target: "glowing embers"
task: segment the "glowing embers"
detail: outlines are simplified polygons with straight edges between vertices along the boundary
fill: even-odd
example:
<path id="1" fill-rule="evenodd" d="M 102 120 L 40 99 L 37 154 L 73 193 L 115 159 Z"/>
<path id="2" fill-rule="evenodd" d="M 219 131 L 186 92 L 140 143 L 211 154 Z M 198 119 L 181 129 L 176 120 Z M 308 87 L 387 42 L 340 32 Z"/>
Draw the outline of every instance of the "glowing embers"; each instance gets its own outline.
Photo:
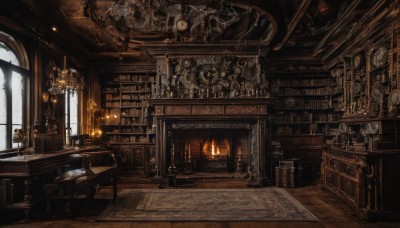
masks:
<path id="1" fill-rule="evenodd" d="M 203 146 L 202 151 L 205 157 L 209 159 L 217 159 L 219 158 L 228 156 L 230 153 L 230 144 L 227 138 L 215 137 L 217 138 L 210 138 L 206 140 Z"/>

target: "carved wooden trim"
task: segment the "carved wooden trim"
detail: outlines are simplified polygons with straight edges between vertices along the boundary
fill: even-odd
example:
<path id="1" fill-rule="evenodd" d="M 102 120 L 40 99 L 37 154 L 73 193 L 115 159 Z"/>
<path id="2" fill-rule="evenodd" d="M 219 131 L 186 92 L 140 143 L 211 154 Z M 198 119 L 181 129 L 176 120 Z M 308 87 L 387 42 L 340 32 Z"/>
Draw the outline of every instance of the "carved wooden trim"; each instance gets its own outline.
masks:
<path id="1" fill-rule="evenodd" d="M 231 123 L 218 121 L 218 122 L 209 121 L 193 122 L 181 122 L 177 121 L 172 123 L 171 124 L 171 129 L 247 129 L 251 129 L 255 127 L 255 123 L 244 123 L 246 122 Z"/>
<path id="2" fill-rule="evenodd" d="M 192 108 L 192 115 L 221 115 L 225 114 L 223 106 L 215 105 L 193 105 Z"/>
<path id="3" fill-rule="evenodd" d="M 268 105 L 271 104 L 273 99 L 266 98 L 264 99 L 149 99 L 148 102 L 155 108 L 154 114 L 159 117 L 164 116 L 214 116 L 219 117 L 236 115 L 245 117 L 252 116 L 266 116 L 268 113 Z"/>

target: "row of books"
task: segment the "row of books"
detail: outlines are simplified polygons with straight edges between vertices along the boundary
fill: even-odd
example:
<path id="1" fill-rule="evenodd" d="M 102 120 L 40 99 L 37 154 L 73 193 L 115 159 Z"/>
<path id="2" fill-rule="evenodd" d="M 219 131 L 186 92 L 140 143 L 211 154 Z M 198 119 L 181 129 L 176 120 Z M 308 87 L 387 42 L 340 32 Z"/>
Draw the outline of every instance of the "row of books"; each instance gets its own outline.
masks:
<path id="1" fill-rule="evenodd" d="M 291 123 L 302 122 L 330 122 L 336 122 L 340 120 L 340 115 L 337 113 L 330 113 L 324 114 L 316 113 L 312 113 L 305 111 L 302 114 L 292 113 L 276 116 L 275 119 L 277 123 L 287 122 Z"/>
<path id="2" fill-rule="evenodd" d="M 146 74 L 133 74 L 135 75 L 129 74 L 118 74 L 114 76 L 113 81 L 116 82 L 126 82 L 143 81 L 148 81 L 149 79 L 153 79 Z"/>
<path id="3" fill-rule="evenodd" d="M 289 79 L 291 80 L 278 79 L 277 81 L 277 85 L 282 86 L 324 86 L 329 85 L 329 79 Z"/>
<path id="4" fill-rule="evenodd" d="M 326 87 L 322 88 L 305 89 L 291 88 L 279 88 L 279 95 L 330 95 L 330 89 L 329 87 Z"/>

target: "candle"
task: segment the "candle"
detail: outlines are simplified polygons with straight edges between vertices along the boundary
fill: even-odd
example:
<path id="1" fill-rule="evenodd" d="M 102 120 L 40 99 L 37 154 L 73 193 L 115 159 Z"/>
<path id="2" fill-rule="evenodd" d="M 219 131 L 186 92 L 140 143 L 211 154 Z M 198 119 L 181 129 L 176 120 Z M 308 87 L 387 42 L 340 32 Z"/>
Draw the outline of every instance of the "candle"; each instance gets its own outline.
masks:
<path id="1" fill-rule="evenodd" d="M 191 154 L 190 145 L 189 143 L 188 150 L 188 152 L 189 156 L 188 154 L 189 158 L 189 162 L 191 158 Z"/>

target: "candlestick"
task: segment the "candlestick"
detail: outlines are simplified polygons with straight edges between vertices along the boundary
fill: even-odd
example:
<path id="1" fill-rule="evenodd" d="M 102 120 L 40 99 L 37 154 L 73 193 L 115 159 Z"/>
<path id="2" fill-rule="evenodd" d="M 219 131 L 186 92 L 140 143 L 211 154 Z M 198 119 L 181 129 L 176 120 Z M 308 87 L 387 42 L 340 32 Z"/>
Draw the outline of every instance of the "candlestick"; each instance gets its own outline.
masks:
<path id="1" fill-rule="evenodd" d="M 191 154 L 190 143 L 188 146 L 188 152 L 189 162 L 191 159 Z"/>

